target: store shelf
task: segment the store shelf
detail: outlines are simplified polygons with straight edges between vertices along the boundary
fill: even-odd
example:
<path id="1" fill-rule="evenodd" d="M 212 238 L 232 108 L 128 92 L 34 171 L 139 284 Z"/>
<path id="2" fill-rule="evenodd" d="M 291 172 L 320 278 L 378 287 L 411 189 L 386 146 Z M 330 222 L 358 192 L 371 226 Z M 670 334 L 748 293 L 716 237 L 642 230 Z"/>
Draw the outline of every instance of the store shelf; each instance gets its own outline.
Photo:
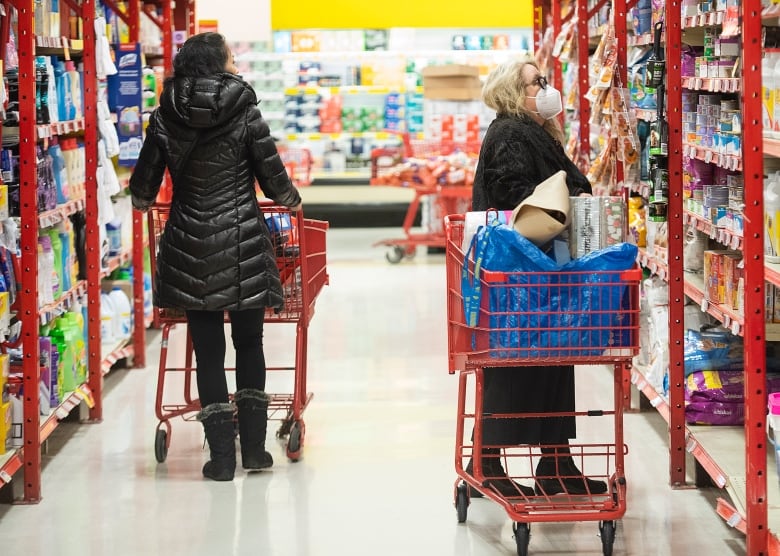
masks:
<path id="1" fill-rule="evenodd" d="M 692 28 L 719 25 L 722 25 L 725 18 L 726 11 L 713 11 L 683 18 L 683 28 Z"/>
<path id="2" fill-rule="evenodd" d="M 134 354 L 134 350 L 131 339 L 126 339 L 117 343 L 117 345 L 103 359 L 101 366 L 101 371 L 104 376 L 109 373 L 114 365 L 120 360 L 132 358 Z"/>
<path id="3" fill-rule="evenodd" d="M 712 92 L 737 93 L 741 91 L 741 79 L 737 78 L 715 77 L 708 78 L 702 77 L 682 77 L 682 87 L 691 90 L 702 90 Z"/>
<path id="4" fill-rule="evenodd" d="M 71 411 L 83 401 L 87 403 L 90 408 L 94 405 L 94 401 L 92 393 L 87 383 L 84 383 L 72 392 L 66 394 L 62 402 L 52 411 L 48 417 L 42 420 L 40 430 L 40 442 L 43 443 L 56 428 L 60 421 L 69 415 Z"/>
<path id="5" fill-rule="evenodd" d="M 21 450 L 15 449 L 10 449 L 4 454 L 0 454 L 0 487 L 10 482 L 13 476 L 21 467 L 23 462 Z"/>
<path id="6" fill-rule="evenodd" d="M 47 324 L 70 309 L 77 298 L 84 295 L 87 290 L 87 280 L 81 280 L 74 285 L 71 289 L 61 295 L 60 299 L 51 304 L 45 305 L 39 309 L 39 320 L 41 325 Z"/>
<path id="7" fill-rule="evenodd" d="M 334 140 L 348 138 L 361 138 L 381 140 L 397 139 L 400 143 L 400 134 L 387 131 L 376 131 L 374 132 L 322 132 L 300 133 L 283 134 L 283 139 L 290 141 L 317 141 Z M 421 138 L 421 134 L 417 134 L 414 138 Z"/>
<path id="8" fill-rule="evenodd" d="M 697 230 L 702 232 L 712 239 L 723 245 L 733 249 L 741 250 L 743 246 L 743 238 L 741 234 L 738 234 L 724 228 L 720 228 L 702 216 L 685 209 L 683 216 L 685 225 L 694 224 Z"/>
<path id="9" fill-rule="evenodd" d="M 40 56 L 50 56 L 54 55 L 63 57 L 76 56 L 80 56 L 84 48 L 84 42 L 80 39 L 70 39 L 66 37 L 54 36 L 35 36 L 35 55 Z"/>
<path id="10" fill-rule="evenodd" d="M 64 220 L 70 216 L 80 211 L 84 210 L 85 204 L 85 198 L 82 197 L 57 206 L 55 209 L 39 213 L 38 218 L 38 224 L 39 228 L 48 228 Z"/>
<path id="11" fill-rule="evenodd" d="M 780 139 L 774 139 L 765 137 L 763 142 L 764 146 L 763 150 L 765 155 L 776 157 L 780 158 Z"/>
<path id="12" fill-rule="evenodd" d="M 692 159 L 697 159 L 707 163 L 714 164 L 725 169 L 738 172 L 742 172 L 742 159 L 740 155 L 736 154 L 722 154 L 711 148 L 684 143 L 683 146 L 684 155 Z"/>
<path id="13" fill-rule="evenodd" d="M 111 257 L 108 260 L 107 267 L 101 271 L 101 278 L 105 278 L 111 274 L 111 273 L 119 268 L 127 266 L 132 260 L 132 249 L 124 249 L 120 255 Z"/>
<path id="14" fill-rule="evenodd" d="M 631 370 L 631 383 L 647 398 L 649 402 L 658 412 L 664 419 L 668 423 L 670 419 L 670 411 L 667 399 L 655 389 L 655 388 L 646 378 L 644 372 L 636 367 Z"/>
<path id="15" fill-rule="evenodd" d="M 640 247 L 638 250 L 637 262 L 643 267 L 648 269 L 653 274 L 666 281 L 668 274 L 668 266 L 665 259 L 648 253 L 648 251 L 644 248 Z"/>
<path id="16" fill-rule="evenodd" d="M 731 500 L 730 506 L 734 513 L 728 511 L 728 505 L 722 506 L 719 502 L 718 513 L 736 528 L 745 517 L 746 470 L 745 463 L 745 442 L 744 427 L 740 426 L 729 427 L 697 426 L 688 425 L 689 442 L 688 451 L 692 453 L 702 465 L 716 484 L 725 488 Z M 780 531 L 780 485 L 778 481 L 773 451 L 768 449 L 767 466 L 767 498 L 770 502 L 768 514 L 768 523 L 770 531 Z M 708 466 L 707 459 L 713 463 Z"/>
<path id="17" fill-rule="evenodd" d="M 77 133 L 84 131 L 85 127 L 85 121 L 83 117 L 78 119 L 46 124 L 41 124 L 37 126 L 37 134 L 39 139 L 44 139 L 62 135 Z"/>
<path id="18" fill-rule="evenodd" d="M 394 93 L 404 93 L 409 92 L 423 94 L 423 86 L 417 86 L 412 88 L 383 86 L 356 86 L 352 85 L 336 86 L 316 86 L 306 85 L 308 86 L 289 87 L 283 92 L 287 95 L 295 95 L 300 93 L 309 94 L 316 94 L 327 93 L 331 95 L 385 94 Z"/>

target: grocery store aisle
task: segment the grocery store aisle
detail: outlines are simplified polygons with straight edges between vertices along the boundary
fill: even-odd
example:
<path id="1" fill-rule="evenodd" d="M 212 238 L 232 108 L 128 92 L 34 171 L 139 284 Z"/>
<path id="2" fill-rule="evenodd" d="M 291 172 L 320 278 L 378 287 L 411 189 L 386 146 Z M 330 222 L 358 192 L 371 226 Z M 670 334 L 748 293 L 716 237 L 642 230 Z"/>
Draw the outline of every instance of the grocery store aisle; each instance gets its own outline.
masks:
<path id="1" fill-rule="evenodd" d="M 492 556 L 516 554 L 511 524 L 504 511 L 488 500 L 473 500 L 465 524 L 458 524 L 452 502 L 454 437 L 457 379 L 446 372 L 444 256 L 420 254 L 413 260 L 389 266 L 381 248 L 370 248 L 375 239 L 399 234 L 396 229 L 336 230 L 329 231 L 329 268 L 331 282 L 317 302 L 309 340 L 309 389 L 316 394 L 306 414 L 306 446 L 298 464 L 285 460 L 283 445 L 270 436 L 268 444 L 276 462 L 271 470 L 249 476 L 239 469 L 231 484 L 202 480 L 200 470 L 205 458 L 200 424 L 175 420 L 167 462 L 157 465 L 154 454 L 156 366 L 160 339 L 151 334 L 147 370 L 117 370 L 107 377 L 103 424 L 94 425 L 63 424 L 51 437 L 43 477 L 43 502 L 33 506 L 0 506 L 0 551 L 4 556 L 135 555 L 381 556 L 416 555 Z M 744 555 L 744 542 L 714 512 L 714 492 L 669 489 L 663 419 L 653 412 L 626 415 L 628 494 L 628 510 L 617 531 L 615 555 L 645 556 Z M 598 555 L 602 553 L 595 522 L 567 524 L 541 524 L 532 526 L 531 555 Z M 578 405 L 611 400 L 609 372 L 591 367 L 578 375 Z M 294 335 L 292 328 L 277 324 L 266 329 L 268 363 L 289 361 Z M 280 373 L 269 382 L 270 391 L 285 391 L 288 377 Z M 586 424 L 580 425 L 581 435 L 594 435 Z"/>

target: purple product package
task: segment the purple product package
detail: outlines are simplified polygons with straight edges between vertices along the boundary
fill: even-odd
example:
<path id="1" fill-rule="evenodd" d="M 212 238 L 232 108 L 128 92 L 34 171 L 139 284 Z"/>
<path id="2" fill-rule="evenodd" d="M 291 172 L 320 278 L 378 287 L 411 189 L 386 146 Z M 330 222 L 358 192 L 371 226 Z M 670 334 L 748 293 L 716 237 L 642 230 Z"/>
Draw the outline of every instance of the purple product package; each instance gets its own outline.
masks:
<path id="1" fill-rule="evenodd" d="M 686 423 L 693 425 L 735 426 L 744 424 L 744 403 L 725 403 L 709 401 L 703 401 L 701 402 L 691 402 L 686 405 L 685 409 Z"/>

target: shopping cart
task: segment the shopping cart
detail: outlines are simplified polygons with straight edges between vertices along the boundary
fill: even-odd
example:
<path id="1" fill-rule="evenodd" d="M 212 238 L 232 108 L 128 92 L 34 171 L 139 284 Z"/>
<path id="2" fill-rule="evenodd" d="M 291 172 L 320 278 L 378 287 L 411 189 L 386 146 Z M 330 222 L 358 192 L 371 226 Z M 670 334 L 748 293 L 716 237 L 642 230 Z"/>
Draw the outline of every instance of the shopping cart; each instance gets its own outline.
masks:
<path id="1" fill-rule="evenodd" d="M 370 184 L 375 185 L 405 187 L 414 189 L 414 196 L 407 210 L 402 226 L 404 237 L 378 241 L 373 246 L 387 246 L 391 248 L 386 254 L 387 261 L 394 264 L 414 256 L 418 246 L 445 248 L 445 236 L 442 222 L 445 215 L 469 211 L 474 171 L 481 143 L 474 141 L 464 142 L 412 139 L 406 134 L 402 134 L 402 143 L 397 147 L 382 147 L 373 150 L 371 154 L 372 172 Z M 411 232 L 422 201 L 426 198 L 431 204 L 429 230 L 424 232 Z"/>
<path id="2" fill-rule="evenodd" d="M 626 488 L 624 458 L 628 451 L 623 438 L 623 373 L 638 350 L 639 306 L 638 285 L 642 275 L 639 269 L 615 272 L 552 272 L 548 273 L 475 271 L 475 262 L 466 258 L 462 249 L 465 218 L 462 214 L 445 218 L 447 240 L 446 253 L 449 372 L 459 374 L 455 466 L 458 477 L 455 483 L 454 498 L 458 521 L 465 522 L 470 501 L 469 486 L 503 506 L 513 523 L 518 555 L 527 556 L 531 522 L 572 521 L 598 521 L 604 555 L 611 556 L 615 535 L 615 521 L 624 515 L 626 507 Z M 529 497 L 517 489 L 516 495 L 506 495 L 491 487 L 483 471 L 482 457 L 474 457 L 472 474 L 467 471 L 462 462 L 488 448 L 499 454 L 510 480 L 533 485 L 536 479 L 561 480 L 560 476 L 534 477 L 534 446 L 514 447 L 482 444 L 483 419 L 562 417 L 608 418 L 614 433 L 609 442 L 566 445 L 579 469 L 589 477 L 607 482 L 608 489 L 605 494 L 570 495 L 565 493 L 549 496 L 542 490 Z M 613 394 L 614 408 L 558 413 L 485 414 L 482 405 L 485 367 L 560 365 L 612 364 L 614 368 Z M 475 323 L 464 310 L 464 292 L 474 304 L 475 310 L 469 309 L 468 314 L 478 316 Z M 463 280 L 479 289 L 479 300 L 474 299 L 473 290 L 462 290 Z M 468 424 L 473 424 L 473 441 L 467 436 Z M 589 305 L 593 311 L 582 311 Z"/>
<path id="3" fill-rule="evenodd" d="M 314 313 L 315 302 L 322 289 L 329 281 L 326 264 L 326 236 L 328 222 L 304 219 L 302 212 L 291 213 L 290 209 L 261 201 L 260 206 L 264 217 L 291 222 L 291 227 L 283 233 L 271 233 L 286 302 L 280 313 L 270 309 L 265 314 L 265 323 L 291 323 L 297 325 L 294 366 L 268 366 L 267 371 L 292 371 L 294 375 L 291 393 L 270 393 L 268 412 L 269 420 L 281 421 L 276 437 L 287 438 L 286 453 L 289 460 L 298 461 L 304 444 L 305 426 L 302 415 L 314 395 L 307 391 L 307 349 L 308 325 Z M 171 420 L 180 416 L 186 421 L 194 420 L 201 403 L 192 393 L 195 374 L 191 338 L 187 332 L 184 367 L 173 367 L 168 365 L 168 348 L 170 332 L 178 325 L 187 326 L 184 312 L 177 309 L 154 307 L 155 325 L 161 328 L 161 341 L 155 409 L 159 422 L 156 428 L 154 447 L 156 460 L 161 463 L 166 459 L 172 433 Z M 157 251 L 170 211 L 170 205 L 153 205 L 148 214 L 151 267 L 154 279 Z M 183 397 L 174 403 L 165 400 L 166 379 L 170 373 L 183 373 Z"/>
<path id="4" fill-rule="evenodd" d="M 312 166 L 312 156 L 309 149 L 300 147 L 293 147 L 278 145 L 277 150 L 283 162 L 292 182 L 297 186 L 309 186 L 312 182 L 311 172 Z"/>

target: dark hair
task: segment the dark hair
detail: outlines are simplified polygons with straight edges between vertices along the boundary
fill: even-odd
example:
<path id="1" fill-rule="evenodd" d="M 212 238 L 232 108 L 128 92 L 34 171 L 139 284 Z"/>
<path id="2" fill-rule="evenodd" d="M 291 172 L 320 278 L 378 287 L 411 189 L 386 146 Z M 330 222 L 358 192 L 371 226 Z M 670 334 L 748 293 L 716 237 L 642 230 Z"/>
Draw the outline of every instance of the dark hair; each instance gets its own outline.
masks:
<path id="1" fill-rule="evenodd" d="M 203 77 L 223 73 L 228 59 L 228 53 L 225 39 L 221 34 L 212 32 L 204 32 L 193 36 L 186 40 L 176 55 L 173 62 L 173 73 L 175 77 Z"/>

